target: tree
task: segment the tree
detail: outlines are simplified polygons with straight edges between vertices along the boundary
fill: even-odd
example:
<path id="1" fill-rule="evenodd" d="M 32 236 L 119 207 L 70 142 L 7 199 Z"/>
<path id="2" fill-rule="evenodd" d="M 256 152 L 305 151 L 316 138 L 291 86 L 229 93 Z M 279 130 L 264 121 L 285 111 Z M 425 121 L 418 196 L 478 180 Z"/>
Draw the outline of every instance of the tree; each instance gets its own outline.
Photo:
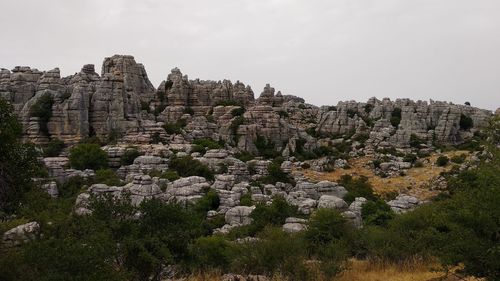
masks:
<path id="1" fill-rule="evenodd" d="M 15 210 L 24 193 L 32 188 L 32 182 L 31 178 L 35 176 L 40 169 L 40 165 L 36 158 L 38 154 L 33 145 L 25 144 L 21 143 L 22 131 L 22 127 L 14 113 L 11 105 L 7 103 L 4 99 L 0 98 L 0 212 L 4 212 L 9 213 Z"/>
<path id="2" fill-rule="evenodd" d="M 81 170 L 86 169 L 90 169 L 97 170 L 101 168 L 106 168 L 108 165 L 108 157 L 106 152 L 101 149 L 99 145 L 93 144 L 84 143 L 75 146 L 70 149 L 70 153 L 69 158 L 70 163 L 73 168 Z"/>

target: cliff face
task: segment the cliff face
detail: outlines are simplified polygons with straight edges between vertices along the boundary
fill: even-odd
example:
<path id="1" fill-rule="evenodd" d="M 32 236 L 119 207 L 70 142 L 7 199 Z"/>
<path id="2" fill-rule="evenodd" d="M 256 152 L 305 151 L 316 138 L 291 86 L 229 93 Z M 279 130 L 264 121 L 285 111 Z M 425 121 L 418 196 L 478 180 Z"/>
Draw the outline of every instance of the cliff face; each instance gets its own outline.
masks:
<path id="1" fill-rule="evenodd" d="M 273 143 L 276 149 L 293 150 L 296 139 L 306 139 L 308 147 L 314 148 L 317 137 L 333 138 L 344 135 L 368 135 L 367 145 L 407 147 L 413 135 L 428 143 L 459 143 L 471 137 L 475 131 L 486 125 L 491 112 L 466 105 L 456 105 L 444 102 L 413 101 L 408 99 L 399 99 L 395 101 L 371 99 L 365 103 L 351 101 L 338 103 L 335 107 L 318 107 L 306 104 L 302 98 L 283 95 L 268 84 L 256 100 L 252 89 L 240 82 L 191 80 L 175 67 L 157 89 L 153 87 L 142 64 L 137 63 L 132 56 L 115 55 L 104 60 L 101 75 L 96 74 L 93 65 L 84 65 L 79 73 L 61 78 L 59 68 L 44 72 L 28 67 L 15 67 L 12 71 L 0 69 L 0 97 L 7 99 L 13 106 L 24 126 L 25 139 L 37 143 L 44 143 L 54 137 L 71 144 L 93 135 L 104 139 L 111 135 L 122 137 L 128 142 L 149 142 L 156 133 L 164 139 L 181 143 L 195 138 L 206 137 L 222 139 L 243 150 L 256 151 L 255 141 L 259 135 Z M 179 136 L 169 136 L 162 127 L 165 123 L 174 123 L 183 118 L 187 124 Z M 43 118 L 33 113 L 33 108 L 44 101 L 48 104 L 50 114 L 44 124 Z M 235 113 L 242 106 L 245 112 Z"/>

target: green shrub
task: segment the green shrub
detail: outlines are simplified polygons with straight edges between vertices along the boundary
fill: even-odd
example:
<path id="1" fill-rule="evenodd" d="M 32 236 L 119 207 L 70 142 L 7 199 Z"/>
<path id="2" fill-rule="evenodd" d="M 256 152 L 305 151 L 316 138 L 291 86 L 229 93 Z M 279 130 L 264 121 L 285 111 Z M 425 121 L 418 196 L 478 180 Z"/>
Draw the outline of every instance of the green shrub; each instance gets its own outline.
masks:
<path id="1" fill-rule="evenodd" d="M 288 112 L 284 111 L 285 110 L 280 110 L 279 112 L 278 110 L 278 115 L 282 118 L 288 118 L 289 116 Z"/>
<path id="2" fill-rule="evenodd" d="M 280 154 L 277 150 L 276 152 L 274 144 L 272 141 L 268 141 L 265 137 L 259 136 L 257 136 L 257 138 L 254 143 L 256 147 L 259 152 L 259 155 L 264 157 L 268 159 L 277 157 Z"/>
<path id="3" fill-rule="evenodd" d="M 141 102 L 141 110 L 146 111 L 149 113 L 150 111 L 150 107 L 148 102 L 142 101 Z"/>
<path id="4" fill-rule="evenodd" d="M 90 169 L 97 170 L 101 168 L 106 168 L 108 165 L 108 157 L 106 152 L 101 149 L 99 145 L 95 144 L 78 144 L 70 149 L 69 160 L 72 167 L 79 170 Z"/>
<path id="5" fill-rule="evenodd" d="M 123 184 L 118 176 L 113 170 L 109 169 L 100 169 L 98 170 L 97 170 L 95 175 L 94 180 L 97 183 L 101 183 L 105 184 L 109 186 L 120 186 Z"/>
<path id="6" fill-rule="evenodd" d="M 238 107 L 240 108 L 236 108 L 231 111 L 232 116 L 234 117 L 238 116 L 242 116 L 245 112 L 246 111 L 244 107 Z"/>
<path id="7" fill-rule="evenodd" d="M 254 155 L 246 151 L 242 151 L 242 152 L 235 154 L 235 158 L 236 158 L 244 162 L 247 162 L 254 159 Z"/>
<path id="8" fill-rule="evenodd" d="M 122 166 L 129 165 L 133 164 L 134 160 L 138 157 L 142 155 L 136 148 L 127 148 L 125 152 L 121 157 L 120 159 L 120 163 Z"/>
<path id="9" fill-rule="evenodd" d="M 461 113 L 459 124 L 461 130 L 468 130 L 473 127 L 473 122 L 472 118 L 466 115 L 462 114 Z"/>
<path id="10" fill-rule="evenodd" d="M 182 132 L 182 128 L 184 128 L 187 124 L 185 119 L 179 119 L 177 122 L 173 123 L 168 123 L 163 126 L 163 127 L 168 134 L 179 134 Z"/>
<path id="11" fill-rule="evenodd" d="M 289 204 L 284 198 L 280 196 L 276 196 L 270 205 L 262 204 L 258 204 L 255 209 L 250 216 L 253 220 L 252 224 L 257 231 L 262 230 L 265 226 L 269 225 L 280 226 L 284 224 L 286 218 L 295 216 L 298 214 L 297 207 Z"/>
<path id="12" fill-rule="evenodd" d="M 30 111 L 30 117 L 38 117 L 39 121 L 40 131 L 46 135 L 49 135 L 47 124 L 52 116 L 52 111 L 53 99 L 51 95 L 47 93 L 41 96 L 36 102 L 36 103 L 31 106 Z"/>
<path id="13" fill-rule="evenodd" d="M 401 120 L 401 108 L 394 108 L 393 112 L 391 113 L 391 117 L 390 122 L 392 126 L 397 127 L 398 127 L 399 124 Z"/>
<path id="14" fill-rule="evenodd" d="M 347 223 L 345 218 L 337 210 L 325 208 L 322 208 L 317 210 L 310 218 L 307 231 L 305 233 L 305 238 L 307 241 L 309 246 L 313 251 L 317 251 L 325 245 L 327 245 L 332 242 L 346 237 L 352 231 L 350 226 Z"/>
<path id="15" fill-rule="evenodd" d="M 417 159 L 417 155 L 413 154 L 409 153 L 411 154 L 407 154 L 403 157 L 403 161 L 406 162 L 415 163 L 415 162 Z"/>
<path id="16" fill-rule="evenodd" d="M 251 193 L 247 193 L 241 196 L 239 205 L 244 206 L 251 206 L 253 205 Z"/>
<path id="17" fill-rule="evenodd" d="M 78 176 L 74 176 L 65 181 L 62 185 L 58 186 L 59 196 L 63 198 L 67 198 L 72 197 L 79 193 L 86 184 L 87 186 L 90 182 L 82 177 Z"/>
<path id="18" fill-rule="evenodd" d="M 185 156 L 183 157 L 173 157 L 170 161 L 169 167 L 177 172 L 181 177 L 198 176 L 204 177 L 208 180 L 214 180 L 214 172 L 210 168 L 199 161 L 194 159 L 190 156 Z"/>
<path id="19" fill-rule="evenodd" d="M 464 154 L 459 154 L 461 155 L 456 155 L 452 157 L 451 157 L 450 161 L 457 164 L 461 164 L 465 162 L 467 156 Z"/>
<path id="20" fill-rule="evenodd" d="M 153 144 L 157 144 L 163 141 L 159 132 L 155 132 L 151 137 L 151 139 L 150 143 Z"/>
<path id="21" fill-rule="evenodd" d="M 284 172 L 281 168 L 281 164 L 279 161 L 273 160 L 268 166 L 268 175 L 262 178 L 262 182 L 269 184 L 276 184 L 277 182 L 288 183 L 293 183 L 293 178 L 288 174 Z"/>
<path id="22" fill-rule="evenodd" d="M 65 145 L 63 141 L 55 138 L 54 138 L 50 140 L 50 141 L 47 145 L 43 150 L 45 158 L 46 157 L 54 157 L 59 156 L 63 149 L 64 149 Z"/>
<path id="23" fill-rule="evenodd" d="M 447 165 L 449 161 L 449 158 L 447 156 L 443 155 L 442 155 L 438 157 L 436 161 L 436 165 L 442 167 Z"/>
<path id="24" fill-rule="evenodd" d="M 172 182 L 180 178 L 177 172 L 172 170 L 167 170 L 159 175 L 160 178 L 166 179 Z"/>
<path id="25" fill-rule="evenodd" d="M 192 259 L 192 267 L 195 269 L 202 270 L 206 272 L 216 270 L 224 271 L 228 269 L 234 257 L 233 247 L 225 238 L 218 236 L 211 236 L 209 237 L 201 237 L 195 240 L 193 244 L 189 248 Z"/>
<path id="26" fill-rule="evenodd" d="M 410 142 L 409 140 L 410 147 L 417 148 L 418 148 L 423 144 L 425 144 L 424 140 L 423 140 L 420 138 L 415 134 L 411 134 L 410 137 Z"/>
<path id="27" fill-rule="evenodd" d="M 371 104 L 366 104 L 364 107 L 365 113 L 370 113 L 372 110 L 374 106 Z"/>
<path id="28" fill-rule="evenodd" d="M 203 139 L 197 139 L 193 141 L 193 143 L 195 146 L 193 150 L 196 152 L 199 152 L 203 154 L 208 150 L 213 149 L 220 149 L 224 147 L 219 143 L 211 139 L 205 138 L 201 138 Z"/>
<path id="29" fill-rule="evenodd" d="M 352 176 L 348 175 L 343 175 L 340 179 L 339 183 L 346 188 L 348 192 L 344 198 L 344 199 L 348 204 L 354 201 L 356 197 L 363 197 L 369 200 L 375 200 L 379 198 L 373 193 L 372 185 L 368 181 L 368 177 L 361 176 L 357 178 L 353 178 Z"/>
<path id="30" fill-rule="evenodd" d="M 357 114 L 357 110 L 353 109 L 347 109 L 347 116 L 351 118 L 352 118 Z"/>
<path id="31" fill-rule="evenodd" d="M 223 100 L 216 103 L 215 106 L 238 106 L 243 107 L 243 104 L 241 102 L 234 100 Z"/>
<path id="32" fill-rule="evenodd" d="M 216 191 L 212 189 L 211 189 L 197 202 L 195 206 L 195 210 L 196 210 L 203 215 L 207 215 L 205 214 L 210 210 L 217 210 L 220 204 L 220 199 Z"/>
<path id="33" fill-rule="evenodd" d="M 244 124 L 245 122 L 245 118 L 242 116 L 238 116 L 233 119 L 230 125 L 230 130 L 234 138 L 235 142 L 237 141 L 237 134 L 239 126 Z"/>
<path id="34" fill-rule="evenodd" d="M 364 204 L 362 208 L 362 215 L 363 221 L 365 225 L 372 225 L 385 226 L 391 220 L 395 217 L 394 213 L 391 209 L 389 205 L 382 200 L 377 200 L 375 201 L 369 201 Z"/>

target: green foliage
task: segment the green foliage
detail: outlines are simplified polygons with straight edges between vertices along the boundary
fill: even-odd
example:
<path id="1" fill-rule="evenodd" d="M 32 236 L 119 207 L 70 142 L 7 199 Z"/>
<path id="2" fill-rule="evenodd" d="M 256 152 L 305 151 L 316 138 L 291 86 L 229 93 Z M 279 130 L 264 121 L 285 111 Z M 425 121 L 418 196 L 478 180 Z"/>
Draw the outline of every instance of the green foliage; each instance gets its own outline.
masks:
<path id="1" fill-rule="evenodd" d="M 179 134 L 182 132 L 182 128 L 184 128 L 187 124 L 185 119 L 180 119 L 176 122 L 172 123 L 168 123 L 163 126 L 163 127 L 168 134 Z"/>
<path id="2" fill-rule="evenodd" d="M 447 156 L 443 155 L 442 155 L 438 157 L 436 161 L 436 165 L 441 167 L 446 166 L 449 162 L 449 158 Z"/>
<path id="3" fill-rule="evenodd" d="M 113 170 L 109 169 L 100 169 L 98 170 L 97 170 L 95 175 L 94 180 L 97 183 L 103 183 L 109 186 L 120 186 L 123 184 L 118 176 Z"/>
<path id="4" fill-rule="evenodd" d="M 310 127 L 305 130 L 307 134 L 308 134 L 313 137 L 317 138 L 318 136 L 318 132 L 316 131 L 316 127 Z"/>
<path id="5" fill-rule="evenodd" d="M 166 179 L 172 182 L 180 178 L 177 172 L 172 170 L 167 170 L 159 175 L 160 178 Z"/>
<path id="6" fill-rule="evenodd" d="M 370 113 L 373 109 L 374 106 L 371 104 L 366 104 L 364 107 L 365 114 L 366 113 Z"/>
<path id="7" fill-rule="evenodd" d="M 288 183 L 293 183 L 293 178 L 288 174 L 284 172 L 281 168 L 281 162 L 276 160 L 273 160 L 268 166 L 268 175 L 262 178 L 262 182 L 269 184 L 276 184 L 277 182 Z"/>
<path id="8" fill-rule="evenodd" d="M 472 118 L 466 115 L 462 114 L 461 113 L 459 124 L 461 130 L 468 130 L 473 127 L 473 122 Z"/>
<path id="9" fill-rule="evenodd" d="M 209 180 L 214 180 L 214 172 L 210 168 L 199 161 L 194 159 L 190 156 L 184 156 L 182 157 L 175 157 L 171 158 L 169 165 L 170 168 L 176 171 L 179 176 L 183 177 L 196 176 L 200 176 L 205 178 Z"/>
<path id="10" fill-rule="evenodd" d="M 347 116 L 350 118 L 355 118 L 353 117 L 357 114 L 357 110 L 353 109 L 347 109 Z"/>
<path id="11" fill-rule="evenodd" d="M 450 161 L 457 164 L 461 164 L 465 162 L 467 156 L 464 154 L 459 154 L 461 155 L 456 155 L 452 157 L 451 157 Z"/>
<path id="12" fill-rule="evenodd" d="M 195 207 L 195 211 L 196 210 L 203 215 L 204 215 L 210 210 L 217 210 L 220 204 L 220 199 L 216 191 L 211 189 L 198 201 Z"/>
<path id="13" fill-rule="evenodd" d="M 253 204 L 252 200 L 251 193 L 247 193 L 243 195 L 242 195 L 240 199 L 240 204 L 238 205 L 245 206 L 252 206 Z"/>
<path id="14" fill-rule="evenodd" d="M 289 116 L 288 112 L 284 111 L 285 110 L 280 110 L 279 112 L 278 110 L 278 115 L 282 118 L 288 118 Z"/>
<path id="15" fill-rule="evenodd" d="M 394 108 L 392 113 L 391 114 L 390 122 L 392 126 L 397 127 L 398 127 L 399 124 L 401 120 L 401 108 Z"/>
<path id="16" fill-rule="evenodd" d="M 59 196 L 63 197 L 64 198 L 69 198 L 74 196 L 81 192 L 83 187 L 88 184 L 90 183 L 90 182 L 82 177 L 78 176 L 75 176 L 68 179 L 58 187 L 59 191 Z"/>
<path id="17" fill-rule="evenodd" d="M 36 103 L 31 106 L 30 111 L 30 117 L 38 117 L 39 121 L 40 131 L 46 135 L 49 135 L 47 124 L 52 116 L 52 111 L 53 99 L 50 94 L 46 93 L 39 98 Z"/>
<path id="18" fill-rule="evenodd" d="M 141 110 L 146 111 L 149 113 L 150 111 L 150 106 L 148 102 L 142 101 L 141 102 Z"/>
<path id="19" fill-rule="evenodd" d="M 345 218 L 337 210 L 325 208 L 320 208 L 311 217 L 309 221 L 308 228 L 305 234 L 305 238 L 308 243 L 309 247 L 317 251 L 324 246 L 332 242 L 346 237 L 351 231 L 351 227 L 347 223 Z"/>
<path id="20" fill-rule="evenodd" d="M 371 184 L 368 182 L 368 178 L 363 176 L 357 177 L 359 178 L 354 178 L 349 175 L 343 175 L 340 180 L 339 183 L 346 188 L 348 192 L 344 199 L 346 202 L 350 203 L 354 201 L 356 197 L 363 197 L 369 200 L 376 200 L 377 196 L 373 192 Z"/>
<path id="21" fill-rule="evenodd" d="M 411 134 L 410 137 L 410 142 L 409 140 L 410 147 L 417 148 L 418 148 L 423 144 L 425 144 L 425 141 L 420 138 L 415 134 Z"/>
<path id="22" fill-rule="evenodd" d="M 193 260 L 192 265 L 193 269 L 201 270 L 208 272 L 212 270 L 218 269 L 223 271 L 228 269 L 233 259 L 234 251 L 234 247 L 225 238 L 218 236 L 211 236 L 209 237 L 201 237 L 195 240 L 193 244 L 189 248 Z"/>
<path id="23" fill-rule="evenodd" d="M 63 149 L 64 149 L 65 145 L 63 141 L 55 138 L 52 138 L 47 145 L 43 150 L 44 156 L 47 157 L 55 157 L 59 156 Z"/>
<path id="24" fill-rule="evenodd" d="M 22 198 L 24 193 L 28 191 L 32 188 L 32 183 L 31 178 L 35 176 L 39 173 L 41 166 L 37 159 L 38 154 L 34 146 L 29 144 L 23 144 L 21 140 L 22 134 L 22 128 L 13 111 L 12 107 L 4 99 L 0 98 L 0 213 L 10 213 L 16 210 L 19 202 Z"/>
<path id="25" fill-rule="evenodd" d="M 244 162 L 247 162 L 254 159 L 254 155 L 246 151 L 242 151 L 242 152 L 235 154 L 235 158 L 236 158 Z"/>
<path id="26" fill-rule="evenodd" d="M 257 136 L 257 138 L 254 143 L 258 151 L 260 156 L 262 156 L 267 159 L 272 158 L 278 157 L 280 153 L 277 150 L 276 152 L 274 144 L 272 141 L 268 141 L 265 137 L 261 136 Z"/>
<path id="27" fill-rule="evenodd" d="M 391 209 L 389 205 L 382 200 L 377 200 L 375 201 L 369 201 L 364 204 L 362 208 L 362 215 L 363 221 L 365 225 L 371 225 L 386 226 L 389 221 L 395 217 L 395 213 Z"/>
<path id="28" fill-rule="evenodd" d="M 215 106 L 238 106 L 243 107 L 243 104 L 241 102 L 234 100 L 223 100 L 216 103 Z"/>
<path id="29" fill-rule="evenodd" d="M 122 166 L 129 165 L 133 164 L 134 160 L 138 157 L 142 155 L 136 148 L 127 148 L 125 152 L 121 157 L 120 159 L 120 163 Z"/>
<path id="30" fill-rule="evenodd" d="M 238 116 L 242 116 L 245 112 L 246 111 L 244 107 L 240 106 L 241 107 L 236 108 L 231 111 L 232 116 L 234 117 Z"/>
<path id="31" fill-rule="evenodd" d="M 95 144 L 78 144 L 70 149 L 69 160 L 72 167 L 79 170 L 90 169 L 97 170 L 101 168 L 106 168 L 108 165 L 108 157 L 106 152 L 101 149 L 99 145 Z"/>
<path id="32" fill-rule="evenodd" d="M 193 151 L 194 152 L 198 152 L 202 154 L 206 153 L 207 150 L 214 149 L 218 149 L 223 148 L 223 145 L 220 145 L 222 144 L 211 139 L 205 138 L 201 138 L 203 139 L 197 139 L 193 141 L 193 146 L 194 144 Z"/>
<path id="33" fill-rule="evenodd" d="M 245 122 L 245 118 L 242 116 L 238 116 L 233 119 L 230 125 L 230 130 L 234 138 L 235 138 L 235 143 L 237 140 L 237 134 L 239 126 L 244 124 Z"/>
<path id="34" fill-rule="evenodd" d="M 272 202 L 270 205 L 262 204 L 258 204 L 255 209 L 250 216 L 253 220 L 252 225 L 255 231 L 259 231 L 263 229 L 266 225 L 280 226 L 284 224 L 286 218 L 296 216 L 297 214 L 297 207 L 290 205 L 282 196 L 274 197 Z"/>

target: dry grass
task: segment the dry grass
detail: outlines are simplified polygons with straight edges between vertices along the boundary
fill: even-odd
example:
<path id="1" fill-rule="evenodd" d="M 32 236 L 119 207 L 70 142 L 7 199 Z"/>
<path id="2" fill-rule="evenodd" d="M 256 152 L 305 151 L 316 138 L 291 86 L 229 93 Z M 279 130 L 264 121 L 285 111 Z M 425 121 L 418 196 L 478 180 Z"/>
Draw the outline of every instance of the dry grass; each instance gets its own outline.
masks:
<path id="1" fill-rule="evenodd" d="M 381 195 L 394 192 L 404 192 L 417 197 L 422 200 L 426 200 L 438 194 L 439 191 L 429 189 L 429 183 L 438 177 L 442 171 L 449 171 L 453 165 L 450 164 L 445 167 L 439 167 L 435 165 L 436 160 L 440 154 L 435 153 L 425 159 L 430 160 L 422 167 L 409 169 L 405 176 L 396 176 L 388 178 L 383 178 L 374 174 L 373 170 L 367 167 L 367 163 L 374 158 L 367 156 L 349 160 L 350 169 L 337 169 L 332 172 L 317 172 L 310 170 L 296 171 L 303 173 L 303 175 L 313 181 L 329 180 L 330 181 L 339 181 L 342 175 L 350 175 L 354 177 L 361 176 L 366 176 L 373 187 L 375 193 Z M 465 154 L 469 155 L 468 151 L 452 151 L 443 153 L 450 158 L 455 155 Z"/>
<path id="2" fill-rule="evenodd" d="M 330 280 L 320 277 L 316 281 L 483 281 L 485 280 L 472 277 L 463 277 L 456 274 L 456 270 L 461 269 L 458 267 L 453 269 L 447 273 L 438 263 L 431 261 L 414 261 L 400 265 L 381 263 L 352 259 L 348 261 L 347 268 L 341 274 Z M 204 273 L 188 277 L 182 281 L 220 281 L 222 276 L 216 273 Z M 288 281 L 290 280 L 280 275 L 276 275 L 270 280 L 275 281 Z"/>

